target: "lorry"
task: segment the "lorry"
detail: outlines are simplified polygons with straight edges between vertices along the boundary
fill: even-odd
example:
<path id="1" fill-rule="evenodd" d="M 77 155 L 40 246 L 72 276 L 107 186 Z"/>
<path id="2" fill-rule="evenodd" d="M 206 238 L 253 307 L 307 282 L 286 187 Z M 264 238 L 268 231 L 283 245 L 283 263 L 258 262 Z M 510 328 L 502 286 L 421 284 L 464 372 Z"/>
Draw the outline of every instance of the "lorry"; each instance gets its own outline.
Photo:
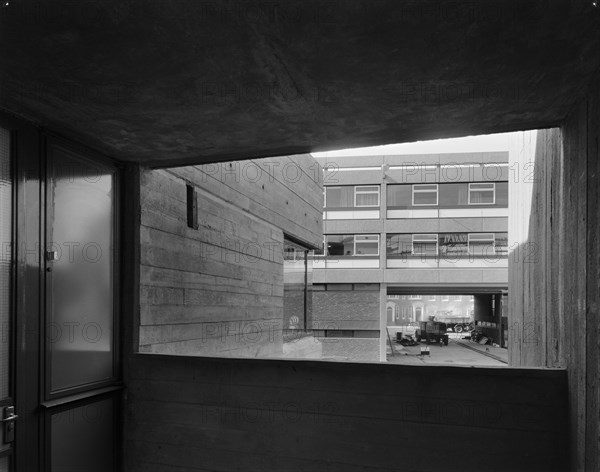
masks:
<path id="1" fill-rule="evenodd" d="M 449 337 L 446 333 L 448 327 L 446 323 L 435 320 L 435 317 L 430 317 L 429 321 L 420 321 L 420 327 L 415 334 L 416 341 L 420 342 L 424 341 L 428 344 L 433 343 L 439 343 L 447 346 L 449 341 Z"/>
<path id="2" fill-rule="evenodd" d="M 446 324 L 448 329 L 452 331 L 457 333 L 468 332 L 474 328 L 472 320 L 470 317 L 436 317 L 437 320 Z"/>

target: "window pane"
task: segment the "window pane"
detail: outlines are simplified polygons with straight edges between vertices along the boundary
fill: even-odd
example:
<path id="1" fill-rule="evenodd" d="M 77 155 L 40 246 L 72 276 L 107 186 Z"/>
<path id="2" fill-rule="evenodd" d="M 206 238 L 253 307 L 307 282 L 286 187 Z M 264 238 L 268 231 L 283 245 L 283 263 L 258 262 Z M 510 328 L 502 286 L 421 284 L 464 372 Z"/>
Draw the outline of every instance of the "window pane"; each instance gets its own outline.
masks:
<path id="1" fill-rule="evenodd" d="M 379 207 L 379 195 L 372 193 L 356 193 L 356 206 L 370 206 Z"/>
<path id="2" fill-rule="evenodd" d="M 495 205 L 502 207 L 508 207 L 508 182 L 496 182 L 496 200 Z"/>
<path id="3" fill-rule="evenodd" d="M 346 186 L 342 187 L 326 187 L 326 208 L 349 208 L 354 206 L 354 191 L 352 186 Z"/>
<path id="4" fill-rule="evenodd" d="M 356 245 L 356 251 L 357 255 L 377 255 L 378 253 L 378 243 L 368 242 L 357 242 Z"/>
<path id="5" fill-rule="evenodd" d="M 356 191 L 357 193 L 366 192 L 372 192 L 379 193 L 379 187 L 377 186 L 358 186 L 356 187 Z"/>
<path id="6" fill-rule="evenodd" d="M 356 255 L 377 255 L 379 252 L 379 235 L 355 235 L 356 249 Z"/>
<path id="7" fill-rule="evenodd" d="M 0 339 L 0 401 L 9 396 L 9 337 L 8 333 L 9 327 L 11 304 L 12 266 L 13 213 L 12 208 L 12 195 L 13 189 L 11 168 L 10 133 L 4 129 L 0 129 L 0 236 L 2 243 L 0 258 L 0 335 L 3 339 Z"/>
<path id="8" fill-rule="evenodd" d="M 328 255 L 332 256 L 353 255 L 353 250 L 354 240 L 353 236 L 349 235 L 327 235 L 327 243 Z"/>
<path id="9" fill-rule="evenodd" d="M 414 234 L 413 237 L 413 254 L 426 255 L 437 255 L 437 250 L 438 234 Z"/>
<path id="10" fill-rule="evenodd" d="M 496 257 L 493 243 L 471 242 L 469 246 L 469 251 L 472 255 L 488 257 L 492 258 Z"/>
<path id="11" fill-rule="evenodd" d="M 437 241 L 437 235 L 435 234 L 416 234 L 414 235 L 413 236 L 413 240 L 416 241 L 429 241 L 427 242 Z"/>
<path id="12" fill-rule="evenodd" d="M 503 255 L 507 255 L 508 253 L 508 233 L 496 233 L 495 236 L 495 244 L 496 254 Z"/>
<path id="13" fill-rule="evenodd" d="M 414 191 L 437 191 L 437 184 L 414 184 L 413 187 Z"/>
<path id="14" fill-rule="evenodd" d="M 388 185 L 386 190 L 387 192 L 387 206 L 389 207 L 408 208 L 412 206 L 412 185 Z"/>
<path id="15" fill-rule="evenodd" d="M 439 205 L 442 206 L 452 207 L 457 206 L 464 206 L 468 205 L 468 184 L 464 183 L 452 183 L 450 184 L 440 184 L 439 189 Z"/>
<path id="16" fill-rule="evenodd" d="M 437 194 L 433 193 L 415 193 L 414 196 L 414 204 L 417 205 L 436 205 L 437 203 Z"/>
<path id="17" fill-rule="evenodd" d="M 490 233 L 482 233 L 478 234 L 477 233 L 468 235 L 469 245 L 469 253 L 478 256 L 495 257 L 494 240 L 494 234 Z"/>
<path id="18" fill-rule="evenodd" d="M 488 242 L 494 240 L 494 234 L 492 233 L 470 233 L 468 236 L 469 241 L 484 241 Z"/>
<path id="19" fill-rule="evenodd" d="M 446 234 L 441 234 L 439 238 L 439 251 L 441 256 L 452 258 L 466 254 L 468 246 L 467 234 L 463 233 L 450 233 Z"/>
<path id="20" fill-rule="evenodd" d="M 437 184 L 429 185 L 413 185 L 413 205 L 437 205 L 438 199 L 437 188 Z"/>
<path id="21" fill-rule="evenodd" d="M 423 243 L 413 242 L 413 253 L 421 255 L 437 255 L 437 245 L 434 243 Z"/>
<path id="22" fill-rule="evenodd" d="M 109 171 L 96 167 L 61 150 L 54 148 L 51 184 L 53 217 L 48 217 L 50 227 L 48 249 L 56 253 L 55 260 L 48 263 L 52 270 L 48 275 L 48 288 L 51 292 L 46 341 L 49 349 L 51 373 L 51 387 L 53 391 L 108 379 L 113 376 L 113 291 L 114 185 L 113 176 Z"/>
<path id="23" fill-rule="evenodd" d="M 305 288 L 310 291 L 312 278 L 312 265 L 306 253 L 307 263 L 305 266 L 305 254 L 307 248 L 297 244 L 284 237 L 284 261 L 283 265 L 284 273 L 283 324 L 283 329 L 303 329 L 307 326 L 308 316 L 310 309 L 310 302 L 312 299 L 308 291 L 305 297 Z"/>
<path id="24" fill-rule="evenodd" d="M 387 256 L 399 256 L 408 255 L 412 254 L 412 234 L 388 234 L 386 240 L 386 248 Z"/>
<path id="25" fill-rule="evenodd" d="M 472 183 L 469 187 L 469 196 L 471 204 L 494 204 L 494 184 Z"/>
<path id="26" fill-rule="evenodd" d="M 470 203 L 475 204 L 493 204 L 494 200 L 493 193 L 491 192 L 475 191 L 471 191 L 470 198 Z"/>

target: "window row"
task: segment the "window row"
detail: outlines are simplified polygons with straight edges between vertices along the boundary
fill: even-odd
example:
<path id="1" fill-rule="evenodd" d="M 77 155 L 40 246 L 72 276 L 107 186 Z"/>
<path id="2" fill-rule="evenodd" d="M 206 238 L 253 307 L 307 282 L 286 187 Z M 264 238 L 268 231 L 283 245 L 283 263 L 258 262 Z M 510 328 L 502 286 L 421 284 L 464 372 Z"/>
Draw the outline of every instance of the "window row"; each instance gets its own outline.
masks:
<path id="1" fill-rule="evenodd" d="M 435 234 L 431 233 L 419 234 L 388 234 L 386 241 L 386 251 L 387 257 L 392 257 L 425 256 L 451 258 L 471 255 L 478 256 L 508 256 L 508 233 L 503 233 L 449 233 Z"/>
<path id="2" fill-rule="evenodd" d="M 508 255 L 508 233 L 452 233 L 388 234 L 386 240 L 386 257 L 391 258 L 398 258 L 411 256 L 452 258 L 470 256 L 479 256 L 483 257 Z M 358 234 L 356 235 L 325 235 L 324 245 L 327 256 L 378 256 L 380 239 L 378 234 Z"/>
<path id="3" fill-rule="evenodd" d="M 327 208 L 380 207 L 380 185 L 374 185 L 372 186 L 351 186 L 329 187 L 325 187 L 325 207 Z"/>
<path id="4" fill-rule="evenodd" d="M 326 251 L 325 255 L 330 256 L 379 256 L 379 244 L 380 238 L 378 234 L 361 234 L 359 235 L 326 235 L 324 245 Z"/>
<path id="5" fill-rule="evenodd" d="M 508 207 L 508 181 L 496 182 L 446 183 L 436 184 L 393 184 L 387 185 L 387 207 L 395 209 L 407 209 L 417 207 L 435 207 L 448 208 L 478 206 L 485 206 Z M 370 186 L 325 186 L 325 208 L 331 209 L 360 208 L 380 208 L 380 185 Z"/>
<path id="6" fill-rule="evenodd" d="M 440 301 L 454 301 L 459 302 L 463 301 L 464 297 L 465 301 L 474 302 L 474 296 L 467 296 L 463 297 L 462 295 L 403 295 L 388 295 L 387 298 L 390 299 L 415 300 L 438 301 L 438 296 Z"/>

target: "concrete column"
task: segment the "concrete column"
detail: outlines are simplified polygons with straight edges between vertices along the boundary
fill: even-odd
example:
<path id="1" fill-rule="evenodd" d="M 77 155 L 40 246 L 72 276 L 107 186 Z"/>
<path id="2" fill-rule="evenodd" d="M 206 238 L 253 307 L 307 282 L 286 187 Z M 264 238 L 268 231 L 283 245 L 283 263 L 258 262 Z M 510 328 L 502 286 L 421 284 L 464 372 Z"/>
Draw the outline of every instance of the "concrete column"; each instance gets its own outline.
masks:
<path id="1" fill-rule="evenodd" d="M 387 284 L 381 282 L 380 287 L 380 361 L 385 362 L 386 360 L 386 351 L 388 340 L 386 326 L 387 328 Z"/>
<path id="2" fill-rule="evenodd" d="M 382 222 L 382 232 L 380 236 L 380 254 L 379 265 L 381 275 L 385 274 L 386 266 L 386 241 L 385 222 L 387 211 L 387 207 L 386 166 L 384 157 L 383 161 L 381 185 L 380 190 L 380 219 Z M 386 362 L 386 349 L 388 341 L 387 330 L 387 284 L 383 283 L 385 279 L 382 275 L 380 287 L 380 361 Z"/>

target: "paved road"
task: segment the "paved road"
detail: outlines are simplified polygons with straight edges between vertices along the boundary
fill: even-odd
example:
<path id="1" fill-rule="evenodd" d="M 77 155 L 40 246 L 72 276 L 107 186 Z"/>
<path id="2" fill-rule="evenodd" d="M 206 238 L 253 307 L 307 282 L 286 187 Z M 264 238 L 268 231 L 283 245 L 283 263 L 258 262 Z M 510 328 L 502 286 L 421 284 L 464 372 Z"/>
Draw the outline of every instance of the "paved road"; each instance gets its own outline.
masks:
<path id="1" fill-rule="evenodd" d="M 411 347 L 404 347 L 394 343 L 395 351 L 395 356 L 390 356 L 392 355 L 388 344 L 388 351 L 387 360 L 391 363 L 411 365 L 422 365 L 426 364 L 441 365 L 454 365 L 507 367 L 505 363 L 485 355 L 476 349 L 469 349 L 460 345 L 458 340 L 450 339 L 448 346 L 442 346 L 435 344 L 429 345 L 430 351 L 430 356 L 420 356 L 421 347 L 428 346 L 425 344 L 421 344 Z"/>

